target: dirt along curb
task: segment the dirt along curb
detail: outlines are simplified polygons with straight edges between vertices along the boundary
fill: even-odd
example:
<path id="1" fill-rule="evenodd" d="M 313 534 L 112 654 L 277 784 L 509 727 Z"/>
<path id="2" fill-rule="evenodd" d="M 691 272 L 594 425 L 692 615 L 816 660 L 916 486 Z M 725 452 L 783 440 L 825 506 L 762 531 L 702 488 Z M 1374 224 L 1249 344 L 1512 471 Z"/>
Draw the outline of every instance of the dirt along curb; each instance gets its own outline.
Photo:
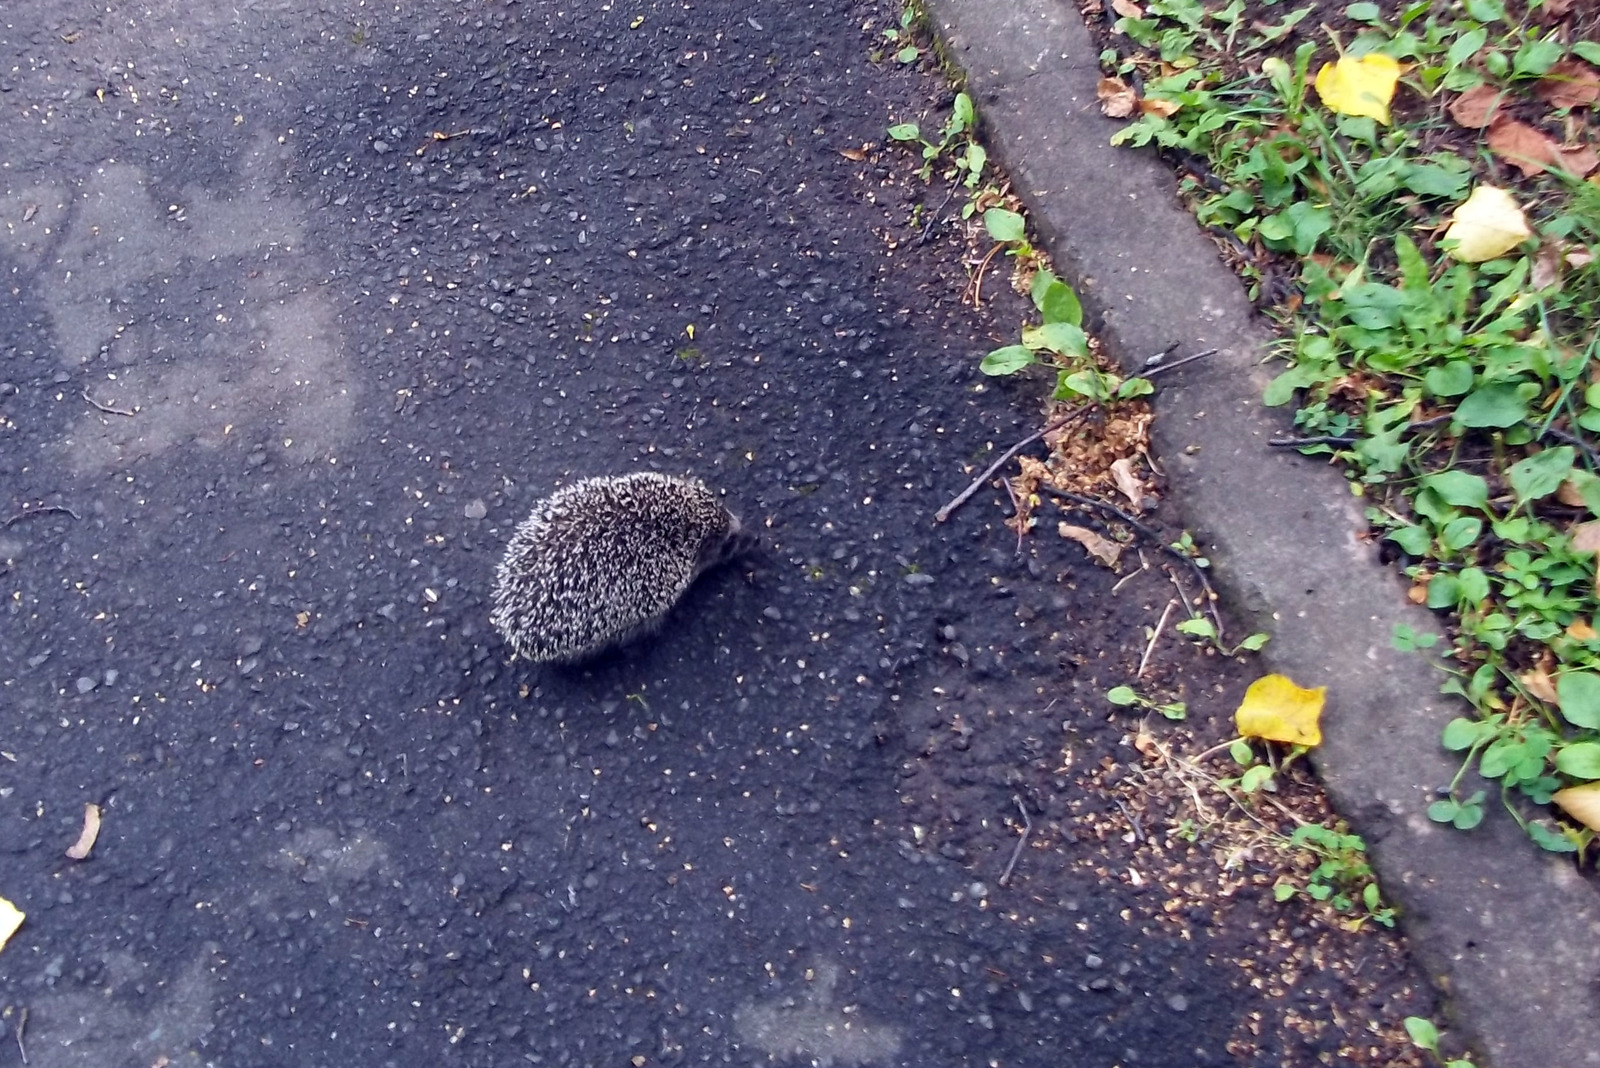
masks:
<path id="1" fill-rule="evenodd" d="M 1413 952 L 1439 985 L 1459 1034 L 1494 1068 L 1555 1068 L 1600 1063 L 1600 1014 L 1595 1013 L 1600 896 L 1565 860 L 1540 852 L 1496 804 L 1480 827 L 1467 835 L 1428 821 L 1424 810 L 1458 766 L 1438 742 L 1443 724 L 1468 708 L 1438 693 L 1439 678 L 1420 656 L 1391 648 L 1395 624 L 1437 634 L 1432 614 L 1405 602 L 1393 576 L 1364 540 L 1362 507 L 1337 471 L 1313 460 L 1272 451 L 1266 443 L 1286 422 L 1258 402 L 1270 371 L 1261 362 L 1271 336 L 1193 219 L 1177 202 L 1171 175 L 1155 156 L 1110 147 L 1117 124 L 1100 116 L 1096 99 L 1097 52 L 1075 9 L 1051 0 L 1021 0 L 998 9 L 984 0 L 928 0 L 949 57 L 963 68 L 995 153 L 1030 209 L 1033 225 L 1061 271 L 1077 286 L 1100 337 L 1126 368 L 1177 342 L 1176 357 L 1214 347 L 1219 353 L 1160 379 L 1155 440 L 1177 504 L 1191 528 L 1204 540 L 1236 626 L 1272 632 L 1266 664 L 1305 685 L 1327 685 L 1329 698 L 1316 766 L 1337 808 L 1368 841 L 1386 895 L 1400 906 Z"/>

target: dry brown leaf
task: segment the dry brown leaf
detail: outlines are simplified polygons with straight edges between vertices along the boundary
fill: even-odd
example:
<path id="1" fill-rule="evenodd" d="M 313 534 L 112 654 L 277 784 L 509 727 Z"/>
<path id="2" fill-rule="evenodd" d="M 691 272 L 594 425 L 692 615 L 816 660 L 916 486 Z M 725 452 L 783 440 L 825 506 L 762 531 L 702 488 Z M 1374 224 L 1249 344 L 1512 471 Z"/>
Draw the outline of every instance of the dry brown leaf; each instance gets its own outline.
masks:
<path id="1" fill-rule="evenodd" d="M 1102 112 L 1109 118 L 1126 118 L 1132 115 L 1138 104 L 1137 94 L 1120 79 L 1109 77 L 1101 77 L 1097 84 L 1097 96 L 1101 103 Z"/>
<path id="2" fill-rule="evenodd" d="M 1454 122 L 1464 127 L 1477 129 L 1490 125 L 1503 101 L 1503 92 L 1488 85 L 1480 85 L 1460 94 L 1447 108 Z"/>
<path id="3" fill-rule="evenodd" d="M 1535 96 L 1558 109 L 1581 107 L 1594 104 L 1600 97 L 1600 75 L 1592 66 L 1576 58 L 1567 58 L 1555 64 L 1548 73 L 1537 82 L 1534 90 Z"/>
<path id="4" fill-rule="evenodd" d="M 844 157 L 853 161 L 860 162 L 865 160 L 868 156 L 869 144 L 863 144 L 860 148 L 839 150 L 839 154 Z"/>
<path id="5" fill-rule="evenodd" d="M 1505 159 L 1528 177 L 1552 168 L 1564 170 L 1579 177 L 1585 176 L 1600 165 L 1600 158 L 1587 146 L 1558 146 L 1550 137 L 1533 127 L 1516 120 L 1501 118 L 1491 124 L 1486 141 L 1491 152 Z"/>
<path id="6" fill-rule="evenodd" d="M 1549 244 L 1541 247 L 1534 258 L 1530 276 L 1531 287 L 1536 291 L 1544 291 L 1557 285 L 1560 280 L 1561 255 L 1558 249 Z"/>
<path id="7" fill-rule="evenodd" d="M 1135 512 L 1144 511 L 1147 496 L 1142 479 L 1134 472 L 1135 459 L 1131 457 L 1124 457 L 1113 462 L 1109 467 L 1118 489 L 1131 503 Z"/>
<path id="8" fill-rule="evenodd" d="M 1076 541 L 1104 566 L 1109 567 L 1115 566 L 1123 550 L 1123 546 L 1089 529 L 1061 522 L 1058 526 L 1058 532 L 1061 537 Z"/>
<path id="9" fill-rule="evenodd" d="M 89 856 L 99 833 L 101 821 L 101 808 L 93 803 L 87 803 L 85 807 L 83 825 L 79 838 L 66 852 L 66 856 L 75 860 L 84 860 Z"/>
<path id="10" fill-rule="evenodd" d="M 1600 520 L 1592 520 L 1573 526 L 1569 532 L 1572 550 L 1579 553 L 1594 553 L 1600 550 Z"/>
<path id="11" fill-rule="evenodd" d="M 1428 592 L 1428 587 L 1426 583 L 1418 583 L 1408 588 L 1407 593 L 1407 599 L 1417 605 L 1426 604 Z"/>
<path id="12" fill-rule="evenodd" d="M 1164 118 L 1169 117 L 1180 109 L 1181 105 L 1171 100 L 1142 98 L 1138 102 L 1139 110 L 1144 114 L 1151 114 Z"/>
<path id="13" fill-rule="evenodd" d="M 1588 621 L 1578 620 L 1569 625 L 1566 629 L 1565 633 L 1575 641 L 1586 642 L 1593 640 L 1600 635 Z"/>
<path id="14" fill-rule="evenodd" d="M 1584 507 L 1586 503 L 1583 497 L 1579 484 L 1573 479 L 1569 478 L 1562 482 L 1555 495 L 1559 502 L 1570 507 Z"/>
<path id="15" fill-rule="evenodd" d="M 1541 667 L 1524 673 L 1519 677 L 1519 681 L 1530 694 L 1539 700 L 1553 706 L 1559 706 L 1559 701 L 1554 682 L 1549 675 Z"/>
<path id="16" fill-rule="evenodd" d="M 1111 8 L 1117 15 L 1133 19 L 1142 19 L 1144 15 L 1143 9 L 1131 0 L 1111 0 Z"/>
<path id="17" fill-rule="evenodd" d="M 1588 265 L 1593 262 L 1593 258 L 1592 254 L 1585 250 L 1577 250 L 1566 254 L 1565 261 L 1570 268 L 1579 269 Z"/>
<path id="18" fill-rule="evenodd" d="M 1560 19 L 1569 14 L 1573 0 L 1545 0 L 1538 13 L 1551 19 Z"/>
<path id="19" fill-rule="evenodd" d="M 1551 796 L 1551 800 L 1572 818 L 1590 829 L 1600 829 L 1600 782 L 1591 782 L 1558 791 Z"/>

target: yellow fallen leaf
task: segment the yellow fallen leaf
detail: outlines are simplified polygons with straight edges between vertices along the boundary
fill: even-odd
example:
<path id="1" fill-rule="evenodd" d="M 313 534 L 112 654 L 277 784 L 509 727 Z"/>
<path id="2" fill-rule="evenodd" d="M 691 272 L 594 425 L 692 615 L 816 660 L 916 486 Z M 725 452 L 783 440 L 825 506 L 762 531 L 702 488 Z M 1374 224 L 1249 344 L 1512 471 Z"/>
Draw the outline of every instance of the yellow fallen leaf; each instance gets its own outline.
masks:
<path id="1" fill-rule="evenodd" d="M 78 840 L 65 852 L 68 859 L 83 860 L 87 858 L 95 843 L 99 832 L 101 821 L 101 808 L 93 803 L 86 803 L 83 824 Z"/>
<path id="2" fill-rule="evenodd" d="M 19 910 L 9 901 L 0 896 L 0 949 L 3 949 L 10 938 L 21 925 L 26 915 Z"/>
<path id="3" fill-rule="evenodd" d="M 1584 620 L 1578 620 L 1566 627 L 1566 632 L 1569 637 L 1577 641 L 1584 642 L 1592 641 L 1600 636 L 1589 622 Z"/>
<path id="4" fill-rule="evenodd" d="M 1319 745 L 1321 740 L 1319 721 L 1325 701 L 1326 687 L 1307 689 L 1297 686 L 1286 675 L 1270 674 L 1252 682 L 1235 713 L 1236 725 L 1242 736 L 1313 747 Z"/>
<path id="5" fill-rule="evenodd" d="M 1550 797 L 1553 802 L 1576 821 L 1591 829 L 1600 830 L 1600 782 L 1592 782 L 1558 791 Z"/>
<path id="6" fill-rule="evenodd" d="M 1336 113 L 1354 116 L 1369 116 L 1386 125 L 1391 122 L 1389 108 L 1400 74 L 1400 64 L 1390 56 L 1371 54 L 1358 58 L 1342 57 L 1334 63 L 1324 64 L 1317 73 L 1315 87 L 1320 99 Z"/>
<path id="7" fill-rule="evenodd" d="M 1451 255 L 1463 262 L 1475 263 L 1497 258 L 1514 248 L 1532 234 L 1522 210 L 1507 190 L 1481 184 L 1455 211 L 1452 222 L 1444 235 Z"/>

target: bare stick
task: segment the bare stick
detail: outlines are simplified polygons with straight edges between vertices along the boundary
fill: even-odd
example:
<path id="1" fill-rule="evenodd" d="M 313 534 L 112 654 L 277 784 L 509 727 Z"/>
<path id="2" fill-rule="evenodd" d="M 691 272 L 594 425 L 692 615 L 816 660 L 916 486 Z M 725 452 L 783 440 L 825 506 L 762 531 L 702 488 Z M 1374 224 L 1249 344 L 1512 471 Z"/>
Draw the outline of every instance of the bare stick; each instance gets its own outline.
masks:
<path id="1" fill-rule="evenodd" d="M 137 413 L 131 410 L 117 408 L 101 403 L 91 396 L 87 389 L 81 391 L 82 397 L 95 408 L 105 413 L 128 417 L 133 417 Z"/>
<path id="2" fill-rule="evenodd" d="M 1213 348 L 1202 351 L 1168 364 L 1164 364 L 1141 371 L 1139 376 L 1147 379 L 1185 365 L 1217 354 L 1218 350 Z"/>
<path id="3" fill-rule="evenodd" d="M 1152 652 L 1161 634 L 1176 603 L 1175 601 L 1169 600 L 1152 634 L 1141 659 L 1135 678 L 1141 678 L 1145 675 Z"/>
<path id="4" fill-rule="evenodd" d="M 1013 799 L 1019 810 L 1024 820 L 1024 827 L 1012 855 L 998 881 L 999 886 L 1006 887 L 1032 830 L 1032 823 L 1031 818 L 1020 796 L 1014 794 Z"/>
<path id="5" fill-rule="evenodd" d="M 64 513 L 76 520 L 81 518 L 78 514 L 68 507 L 59 505 L 42 505 L 32 508 L 27 508 L 0 523 L 0 529 L 5 529 L 24 519 L 43 514 L 55 514 Z"/>
<path id="6" fill-rule="evenodd" d="M 1143 841 L 1145 836 L 1138 818 L 1130 811 L 1120 799 L 1112 798 L 1115 804 L 1129 822 L 1134 833 L 1137 841 Z"/>
<path id="7" fill-rule="evenodd" d="M 27 1007 L 22 1007 L 17 1026 L 16 1038 L 22 1063 L 27 1066 L 28 1060 L 24 1045 L 24 1034 L 28 1018 L 29 1011 Z"/>
<path id="8" fill-rule="evenodd" d="M 997 243 L 983 259 L 980 263 L 975 273 L 972 285 L 973 308 L 981 308 L 981 285 L 984 272 L 994 257 L 1004 246 Z"/>
<path id="9" fill-rule="evenodd" d="M 1052 432 L 1062 428 L 1081 417 L 1087 409 L 1081 406 L 1069 414 L 1049 424 L 1020 441 L 1009 449 L 953 500 L 940 509 L 935 516 L 935 523 L 943 523 L 987 482 L 997 470 L 1022 449 Z"/>

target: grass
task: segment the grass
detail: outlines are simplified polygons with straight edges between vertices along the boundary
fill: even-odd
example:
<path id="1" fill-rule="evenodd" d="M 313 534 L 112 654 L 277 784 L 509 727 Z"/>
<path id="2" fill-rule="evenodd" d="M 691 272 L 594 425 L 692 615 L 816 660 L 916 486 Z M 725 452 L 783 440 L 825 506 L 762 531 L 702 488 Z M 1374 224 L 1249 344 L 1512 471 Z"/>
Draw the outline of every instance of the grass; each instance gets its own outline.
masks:
<path id="1" fill-rule="evenodd" d="M 1594 549 L 1600 542 L 1600 385 L 1593 325 L 1600 310 L 1600 186 L 1581 178 L 1588 144 L 1600 141 L 1590 104 L 1600 89 L 1600 51 L 1573 16 L 1534 0 L 1513 10 L 1499 0 L 1405 6 L 1349 3 L 1333 28 L 1291 4 L 1150 0 L 1117 21 L 1101 58 L 1108 77 L 1138 86 L 1138 110 L 1116 141 L 1161 149 L 1179 167 L 1184 195 L 1281 329 L 1281 368 L 1263 402 L 1293 407 L 1298 449 L 1340 463 L 1366 507 L 1373 536 L 1385 540 L 1410 583 L 1410 596 L 1446 616 L 1450 642 L 1432 651 L 1449 674 L 1444 688 L 1467 699 L 1476 713 L 1449 724 L 1441 743 L 1463 755 L 1463 771 L 1429 815 L 1467 830 L 1482 819 L 1484 794 L 1466 790 L 1471 767 L 1499 786 L 1508 809 L 1544 849 L 1593 853 L 1594 829 L 1533 806 L 1600 780 L 1600 639 Z M 1489 257 L 1472 254 L 1447 227 L 1456 209 L 1480 186 L 1504 188 L 1530 224 L 1527 237 Z M 1368 56 L 1398 62 L 1393 114 L 1340 114 L 1324 97 L 1324 64 L 1357 64 Z M 1484 131 L 1466 113 L 1471 100 L 1493 101 L 1502 115 Z"/>

